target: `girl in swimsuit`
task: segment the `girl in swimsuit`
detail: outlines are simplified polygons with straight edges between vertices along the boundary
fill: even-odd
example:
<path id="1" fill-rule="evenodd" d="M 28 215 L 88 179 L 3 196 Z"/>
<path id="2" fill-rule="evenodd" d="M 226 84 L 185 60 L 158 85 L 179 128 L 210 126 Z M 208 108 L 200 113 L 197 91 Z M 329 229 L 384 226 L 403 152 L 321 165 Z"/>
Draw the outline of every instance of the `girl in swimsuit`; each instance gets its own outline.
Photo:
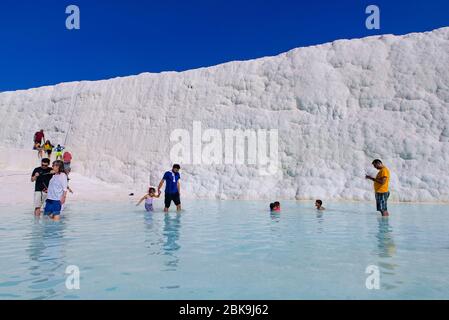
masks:
<path id="1" fill-rule="evenodd" d="M 161 193 L 160 194 L 160 190 L 158 194 L 156 194 L 155 188 L 151 187 L 150 187 L 147 194 L 143 196 L 137 204 L 136 206 L 139 206 L 145 199 L 145 208 L 147 212 L 151 212 L 154 211 L 153 204 L 153 199 L 155 198 L 159 198 Z"/>

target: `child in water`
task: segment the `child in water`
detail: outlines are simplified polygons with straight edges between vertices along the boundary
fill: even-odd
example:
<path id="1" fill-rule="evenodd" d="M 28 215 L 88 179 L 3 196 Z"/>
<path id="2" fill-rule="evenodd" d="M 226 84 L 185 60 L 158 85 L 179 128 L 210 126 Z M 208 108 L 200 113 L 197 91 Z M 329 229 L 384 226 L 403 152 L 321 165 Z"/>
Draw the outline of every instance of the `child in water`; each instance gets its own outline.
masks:
<path id="1" fill-rule="evenodd" d="M 156 194 L 156 189 L 152 187 L 150 187 L 147 194 L 143 196 L 137 204 L 136 206 L 139 206 L 145 199 L 145 208 L 147 212 L 151 212 L 154 211 L 153 204 L 153 199 L 155 198 L 159 198 L 161 194 L 160 190 L 158 194 Z"/>
<path id="2" fill-rule="evenodd" d="M 322 200 L 319 200 L 319 199 L 315 201 L 315 203 L 316 209 L 320 211 L 325 210 L 325 209 L 322 205 Z"/>
<path id="3" fill-rule="evenodd" d="M 279 212 L 280 210 L 280 202 L 277 201 L 273 203 L 270 203 L 270 211 L 274 211 Z"/>

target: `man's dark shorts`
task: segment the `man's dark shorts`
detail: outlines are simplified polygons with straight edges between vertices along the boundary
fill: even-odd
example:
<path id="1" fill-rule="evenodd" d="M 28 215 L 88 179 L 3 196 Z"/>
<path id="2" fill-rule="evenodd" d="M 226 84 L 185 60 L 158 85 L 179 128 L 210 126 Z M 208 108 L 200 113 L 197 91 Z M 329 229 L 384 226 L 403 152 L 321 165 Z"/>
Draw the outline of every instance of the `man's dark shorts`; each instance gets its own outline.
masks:
<path id="1" fill-rule="evenodd" d="M 165 208 L 169 208 L 171 204 L 171 201 L 173 201 L 177 207 L 180 203 L 181 205 L 179 192 L 176 193 L 172 194 L 169 194 L 165 193 Z"/>
<path id="2" fill-rule="evenodd" d="M 381 212 L 388 211 L 387 207 L 387 203 L 390 193 L 391 192 L 388 192 L 384 193 L 377 193 L 375 194 L 377 210 Z"/>

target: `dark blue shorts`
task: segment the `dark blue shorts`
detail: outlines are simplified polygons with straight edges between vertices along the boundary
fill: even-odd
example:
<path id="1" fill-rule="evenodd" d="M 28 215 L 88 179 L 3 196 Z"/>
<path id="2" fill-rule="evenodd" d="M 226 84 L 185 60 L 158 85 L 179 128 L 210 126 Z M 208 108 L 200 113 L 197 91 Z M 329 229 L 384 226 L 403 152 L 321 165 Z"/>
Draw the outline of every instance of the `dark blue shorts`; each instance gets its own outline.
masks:
<path id="1" fill-rule="evenodd" d="M 55 200 L 51 200 L 47 199 L 44 211 L 44 215 L 60 215 L 62 204 L 61 206 L 61 201 Z"/>
<path id="2" fill-rule="evenodd" d="M 384 193 L 375 193 L 377 211 L 384 212 L 384 211 L 388 211 L 387 204 L 387 203 L 390 193 L 388 192 Z"/>

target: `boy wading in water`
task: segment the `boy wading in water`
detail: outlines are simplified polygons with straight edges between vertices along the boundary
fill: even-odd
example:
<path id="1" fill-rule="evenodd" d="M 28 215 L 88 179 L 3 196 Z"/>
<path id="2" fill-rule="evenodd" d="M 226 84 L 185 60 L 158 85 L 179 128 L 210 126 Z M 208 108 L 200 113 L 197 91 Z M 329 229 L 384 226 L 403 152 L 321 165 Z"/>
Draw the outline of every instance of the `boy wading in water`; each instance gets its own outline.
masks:
<path id="1" fill-rule="evenodd" d="M 168 212 L 172 200 L 174 202 L 177 208 L 177 212 L 181 210 L 180 194 L 180 175 L 179 173 L 180 167 L 178 164 L 174 164 L 171 171 L 167 171 L 160 182 L 158 188 L 158 195 L 165 181 L 166 185 L 165 192 L 165 205 L 164 212 Z"/>
<path id="2" fill-rule="evenodd" d="M 318 211 L 322 211 L 326 209 L 322 206 L 323 204 L 322 200 L 318 199 L 315 202 L 315 206 Z"/>
<path id="3" fill-rule="evenodd" d="M 366 174 L 366 179 L 372 180 L 374 183 L 374 188 L 376 201 L 377 211 L 381 212 L 382 216 L 386 217 L 390 215 L 387 208 L 387 202 L 390 194 L 389 189 L 390 172 L 389 172 L 388 168 L 383 165 L 381 160 L 375 159 L 372 163 L 375 168 L 379 171 L 376 177 L 374 178 Z"/>

